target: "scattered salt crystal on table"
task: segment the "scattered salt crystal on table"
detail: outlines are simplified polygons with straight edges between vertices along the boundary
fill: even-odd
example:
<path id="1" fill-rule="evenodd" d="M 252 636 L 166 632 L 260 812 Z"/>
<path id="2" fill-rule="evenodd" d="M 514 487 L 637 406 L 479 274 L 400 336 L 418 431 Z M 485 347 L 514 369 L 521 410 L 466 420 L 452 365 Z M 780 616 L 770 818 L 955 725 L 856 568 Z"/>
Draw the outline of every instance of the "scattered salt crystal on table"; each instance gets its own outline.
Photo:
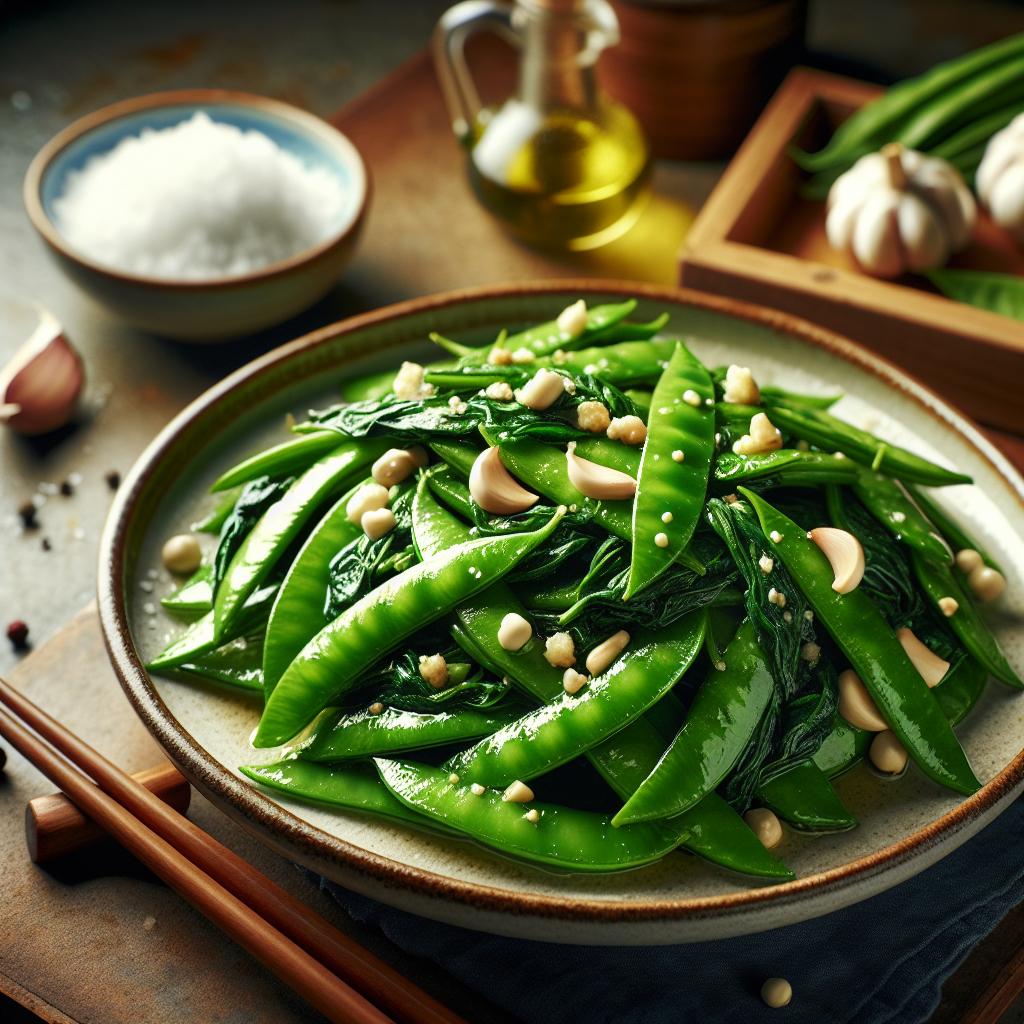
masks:
<path id="1" fill-rule="evenodd" d="M 69 242 L 89 258 L 125 272 L 167 279 L 206 279 L 247 274 L 324 242 L 341 224 L 348 202 L 345 188 L 334 173 L 323 167 L 308 166 L 261 132 L 217 122 L 201 111 L 178 125 L 125 138 L 108 152 L 91 158 L 81 170 L 70 173 L 64 193 L 54 202 L 57 224 Z"/>

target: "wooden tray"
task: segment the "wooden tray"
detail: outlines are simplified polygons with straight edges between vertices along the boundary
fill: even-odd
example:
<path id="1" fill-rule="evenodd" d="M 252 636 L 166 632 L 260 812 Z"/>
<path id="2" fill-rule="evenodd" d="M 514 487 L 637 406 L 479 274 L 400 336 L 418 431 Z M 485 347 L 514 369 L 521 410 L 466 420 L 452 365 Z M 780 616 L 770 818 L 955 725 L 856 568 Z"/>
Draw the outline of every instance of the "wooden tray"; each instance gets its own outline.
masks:
<path id="1" fill-rule="evenodd" d="M 925 279 L 909 276 L 894 282 L 879 281 L 858 271 L 849 256 L 831 249 L 824 235 L 823 204 L 799 197 L 803 174 L 786 153 L 791 142 L 816 150 L 834 127 L 858 108 L 881 93 L 878 87 L 800 67 L 789 75 L 756 124 L 695 221 L 681 253 L 680 282 L 686 286 L 779 308 L 826 326 L 882 353 L 924 380 L 982 422 L 1017 433 L 1024 432 L 1024 403 L 1017 390 L 1024 379 L 1024 324 L 944 298 L 933 291 Z M 1024 274 L 1024 252 L 982 215 L 971 247 L 954 259 L 952 266 Z"/>

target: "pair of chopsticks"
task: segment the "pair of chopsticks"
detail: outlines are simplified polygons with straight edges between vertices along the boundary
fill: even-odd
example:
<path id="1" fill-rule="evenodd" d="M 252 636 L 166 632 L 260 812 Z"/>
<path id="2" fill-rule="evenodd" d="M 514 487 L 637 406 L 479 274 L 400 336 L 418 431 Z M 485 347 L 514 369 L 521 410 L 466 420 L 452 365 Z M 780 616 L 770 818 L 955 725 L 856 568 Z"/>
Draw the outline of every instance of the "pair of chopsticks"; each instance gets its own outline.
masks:
<path id="1" fill-rule="evenodd" d="M 0 710 L 0 733 L 87 815 L 214 924 L 330 1020 L 344 1024 L 466 1024 L 461 1018 L 334 927 L 168 805 L 0 678 L 0 702 L 12 712 Z"/>

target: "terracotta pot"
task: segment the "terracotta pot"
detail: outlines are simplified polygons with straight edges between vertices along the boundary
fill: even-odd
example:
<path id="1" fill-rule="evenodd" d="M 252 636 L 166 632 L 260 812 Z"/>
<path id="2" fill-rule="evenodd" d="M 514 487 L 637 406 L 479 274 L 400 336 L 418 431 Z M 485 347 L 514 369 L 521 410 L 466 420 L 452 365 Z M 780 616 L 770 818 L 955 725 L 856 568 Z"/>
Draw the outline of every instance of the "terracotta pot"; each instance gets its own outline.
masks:
<path id="1" fill-rule="evenodd" d="M 645 128 L 655 156 L 683 159 L 709 159 L 729 155 L 738 145 L 780 81 L 802 52 L 806 15 L 806 0 L 709 0 L 690 2 L 642 3 L 611 0 L 620 23 L 621 43 L 603 54 L 599 69 L 604 87 L 633 111 Z"/>

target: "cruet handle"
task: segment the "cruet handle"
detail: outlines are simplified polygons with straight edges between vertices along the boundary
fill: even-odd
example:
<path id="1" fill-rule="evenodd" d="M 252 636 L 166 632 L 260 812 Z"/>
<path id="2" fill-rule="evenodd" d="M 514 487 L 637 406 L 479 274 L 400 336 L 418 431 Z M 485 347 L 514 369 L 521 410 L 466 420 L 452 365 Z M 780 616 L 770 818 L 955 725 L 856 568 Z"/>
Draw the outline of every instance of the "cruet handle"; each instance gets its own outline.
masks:
<path id="1" fill-rule="evenodd" d="M 480 98 L 465 61 L 464 49 L 467 38 L 479 29 L 489 28 L 518 47 L 520 39 L 512 23 L 513 4 L 494 0 L 464 0 L 446 11 L 438 22 L 433 35 L 432 48 L 435 65 L 451 120 L 453 132 L 463 144 L 471 139 L 473 127 L 481 106 Z"/>

